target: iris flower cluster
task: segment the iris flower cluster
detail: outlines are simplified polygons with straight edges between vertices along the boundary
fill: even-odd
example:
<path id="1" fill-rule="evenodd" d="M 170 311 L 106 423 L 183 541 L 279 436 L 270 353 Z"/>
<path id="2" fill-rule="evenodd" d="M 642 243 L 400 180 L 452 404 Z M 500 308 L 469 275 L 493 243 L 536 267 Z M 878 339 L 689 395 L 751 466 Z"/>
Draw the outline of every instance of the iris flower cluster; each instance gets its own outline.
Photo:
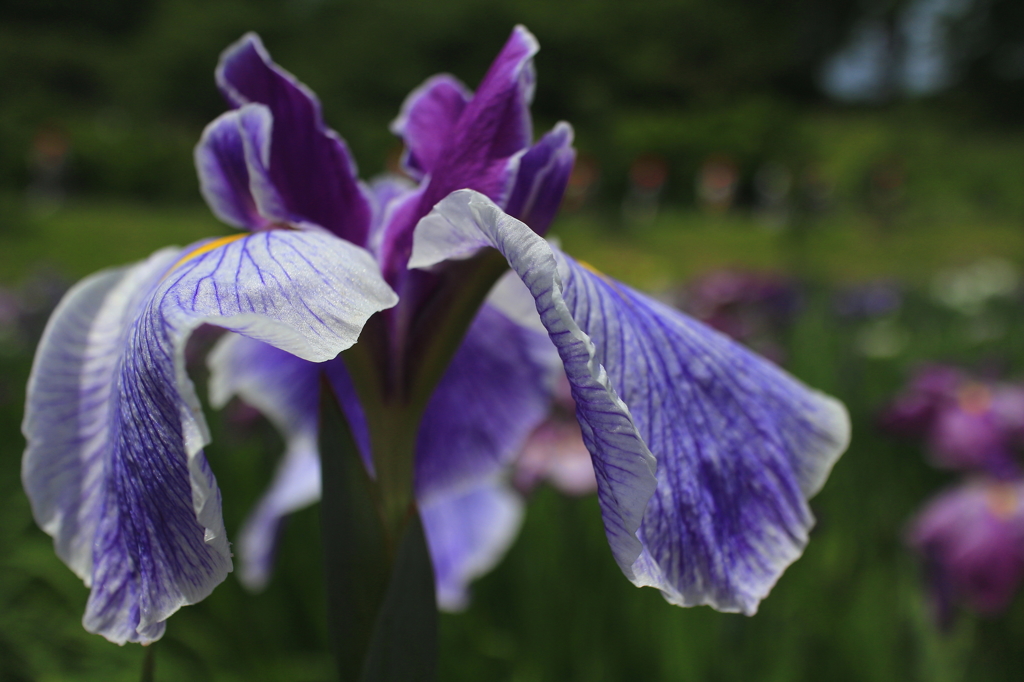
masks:
<path id="1" fill-rule="evenodd" d="M 258 587 L 269 577 L 277 528 L 285 515 L 316 500 L 321 493 L 318 400 L 325 385 L 334 394 L 369 477 L 385 494 L 377 511 L 385 527 L 400 529 L 414 512 L 422 519 L 442 608 L 464 604 L 467 582 L 494 563 L 515 535 L 522 504 L 509 484 L 512 466 L 532 433 L 546 421 L 564 373 L 593 471 L 610 552 L 629 581 L 658 588 L 669 602 L 751 614 L 806 543 L 813 519 L 808 503 L 848 443 L 846 409 L 721 334 L 579 262 L 543 239 L 559 205 L 574 159 L 572 127 L 562 122 L 535 140 L 528 108 L 534 92 L 536 39 L 517 26 L 474 93 L 447 74 L 431 78 L 409 96 L 390 129 L 403 141 L 405 176 L 362 182 L 343 139 L 325 125 L 314 93 L 273 62 L 258 38 L 249 34 L 223 52 L 215 78 L 231 109 L 208 125 L 194 153 L 202 193 L 213 212 L 237 233 L 155 253 L 143 262 L 99 272 L 74 286 L 55 311 L 39 346 L 28 388 L 23 479 L 38 524 L 54 538 L 56 553 L 91 588 L 83 625 L 115 642 L 153 642 L 177 608 L 204 599 L 233 567 L 217 482 L 202 449 L 210 440 L 198 397 L 185 370 L 184 349 L 191 332 L 204 323 L 229 331 L 208 358 L 213 406 L 238 395 L 264 413 L 285 435 L 286 453 L 267 493 L 245 525 L 237 543 L 243 581 Z"/>
<path id="2" fill-rule="evenodd" d="M 966 480 L 933 498 L 912 520 L 906 540 L 921 555 L 927 572 L 935 614 L 940 627 L 951 624 L 955 605 L 963 602 L 979 613 L 994 614 L 1006 608 L 1024 578 L 1024 475 L 1017 455 L 1024 446 L 1024 385 L 981 380 L 954 366 L 932 365 L 920 369 L 882 415 L 882 426 L 895 433 L 924 439 L 933 465 L 967 474 Z"/>

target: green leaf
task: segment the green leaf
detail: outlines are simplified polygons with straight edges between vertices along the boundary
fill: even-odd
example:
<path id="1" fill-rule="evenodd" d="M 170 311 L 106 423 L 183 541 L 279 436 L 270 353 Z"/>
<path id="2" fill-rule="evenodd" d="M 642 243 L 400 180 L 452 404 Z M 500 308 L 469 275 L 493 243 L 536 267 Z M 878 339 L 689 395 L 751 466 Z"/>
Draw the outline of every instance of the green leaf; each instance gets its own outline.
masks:
<path id="1" fill-rule="evenodd" d="M 341 681 L 388 682 L 428 681 L 434 678 L 437 655 L 437 614 L 433 571 L 422 527 L 414 506 L 401 528 L 388 528 L 383 521 L 381 492 L 366 472 L 347 423 L 330 388 L 325 384 L 321 391 L 321 425 L 320 446 L 322 473 L 321 525 L 331 641 Z"/>

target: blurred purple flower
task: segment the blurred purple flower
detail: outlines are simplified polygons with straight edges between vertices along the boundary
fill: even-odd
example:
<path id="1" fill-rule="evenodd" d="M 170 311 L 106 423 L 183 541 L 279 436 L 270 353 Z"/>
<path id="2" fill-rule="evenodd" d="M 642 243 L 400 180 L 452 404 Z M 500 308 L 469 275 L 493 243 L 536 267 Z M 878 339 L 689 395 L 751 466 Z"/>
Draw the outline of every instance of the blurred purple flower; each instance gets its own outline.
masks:
<path id="1" fill-rule="evenodd" d="M 846 288 L 838 292 L 834 298 L 834 309 L 840 317 L 855 319 L 868 319 L 884 316 L 896 312 L 901 308 L 903 300 L 903 294 L 898 284 L 890 281 L 877 281 Z"/>
<path id="2" fill-rule="evenodd" d="M 911 522 L 906 542 L 923 557 L 939 624 L 946 626 L 951 622 L 953 603 L 962 602 L 982 614 L 995 614 L 1006 608 L 1024 577 L 1024 481 L 975 480 L 942 493 L 930 502 Z"/>
<path id="3" fill-rule="evenodd" d="M 958 369 L 949 366 L 931 365 L 918 371 L 904 390 L 885 409 L 879 418 L 881 426 L 892 433 L 925 439 L 933 464 L 941 468 L 983 471 L 1000 478 L 1013 477 L 1021 471 L 1014 455 L 1024 436 L 1024 387 L 978 380 Z"/>
<path id="4" fill-rule="evenodd" d="M 759 273 L 726 269 L 711 272 L 696 278 L 676 293 L 674 302 L 676 306 L 715 329 L 752 348 L 779 365 L 785 360 L 785 353 L 779 339 L 794 318 L 801 302 L 796 284 L 782 275 Z"/>

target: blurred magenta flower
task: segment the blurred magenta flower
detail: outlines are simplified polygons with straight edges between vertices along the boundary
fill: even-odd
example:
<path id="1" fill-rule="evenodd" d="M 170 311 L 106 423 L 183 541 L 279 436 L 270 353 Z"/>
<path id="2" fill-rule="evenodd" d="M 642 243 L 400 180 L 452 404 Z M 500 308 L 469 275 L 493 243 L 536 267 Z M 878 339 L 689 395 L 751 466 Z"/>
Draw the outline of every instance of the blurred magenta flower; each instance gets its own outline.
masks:
<path id="1" fill-rule="evenodd" d="M 956 368 L 932 364 L 919 370 L 904 389 L 882 413 L 880 421 L 883 428 L 901 435 L 924 438 L 933 463 L 938 467 L 960 470 L 984 471 L 996 477 L 1012 477 L 1020 473 L 1015 453 L 1024 442 L 1024 386 L 979 380 Z"/>
<path id="2" fill-rule="evenodd" d="M 983 479 L 968 482 L 941 494 L 930 502 L 913 520 L 908 532 L 907 541 L 924 559 L 939 623 L 946 625 L 951 621 L 953 604 L 961 601 L 982 614 L 994 614 L 1006 608 L 1024 577 L 1024 482 L 1017 480 L 1007 482 Z"/>
<path id="3" fill-rule="evenodd" d="M 270 489 L 246 524 L 239 544 L 245 581 L 257 585 L 268 577 L 276 532 L 284 515 L 321 496 L 318 399 L 325 382 L 336 396 L 368 473 L 384 496 L 377 511 L 394 538 L 422 517 L 441 606 L 459 607 L 469 579 L 488 569 L 515 535 L 522 503 L 508 484 L 509 469 L 552 405 L 551 354 L 557 352 L 568 380 L 583 441 L 590 454 L 609 545 L 624 574 L 636 585 L 656 586 L 671 603 L 751 613 L 804 547 L 813 518 L 807 500 L 819 490 L 849 437 L 846 409 L 711 329 L 575 261 L 542 239 L 558 207 L 574 157 L 571 128 L 562 122 L 534 143 L 530 114 L 537 40 L 518 26 L 474 93 L 450 76 L 435 76 L 411 94 L 391 128 L 406 145 L 405 166 L 414 183 L 389 177 L 364 185 L 339 135 L 324 126 L 316 97 L 272 61 L 257 37 L 249 34 L 222 54 L 217 82 L 233 109 L 208 126 L 195 152 L 203 196 L 220 219 L 246 232 L 156 253 L 143 263 L 99 273 L 74 286 L 53 315 L 35 358 L 23 430 L 28 440 L 22 475 L 38 524 L 54 537 L 58 555 L 92 588 L 83 624 L 115 642 L 156 640 L 177 608 L 204 598 L 232 568 L 216 482 L 202 451 L 209 434 L 184 365 L 185 341 L 199 324 L 212 324 L 230 330 L 209 356 L 211 401 L 218 406 L 236 394 L 261 411 L 286 435 L 286 454 Z M 511 285 L 488 292 L 508 265 Z M 525 303 L 533 319 L 524 325 L 518 315 Z"/>

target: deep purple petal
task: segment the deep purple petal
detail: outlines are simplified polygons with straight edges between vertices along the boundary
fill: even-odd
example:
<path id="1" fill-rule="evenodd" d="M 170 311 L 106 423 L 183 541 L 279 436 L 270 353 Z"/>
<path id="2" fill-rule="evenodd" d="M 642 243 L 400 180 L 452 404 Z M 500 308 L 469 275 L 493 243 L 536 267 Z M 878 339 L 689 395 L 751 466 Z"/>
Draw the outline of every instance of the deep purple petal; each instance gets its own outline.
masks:
<path id="1" fill-rule="evenodd" d="M 817 491 L 848 442 L 849 422 L 842 404 L 801 384 L 783 371 L 720 334 L 612 280 L 588 270 L 554 250 L 524 224 L 508 216 L 481 195 L 463 190 L 446 199 L 418 227 L 412 267 L 425 267 L 445 259 L 468 255 L 485 244 L 502 251 L 535 297 L 540 315 L 565 364 L 584 438 L 594 460 L 599 495 L 612 550 L 627 576 L 637 584 L 657 586 L 669 601 L 682 605 L 709 604 L 721 610 L 753 613 L 785 567 L 802 553 L 813 518 L 805 500 Z M 656 490 L 652 492 L 649 464 L 652 452 L 657 459 Z"/>
<path id="2" fill-rule="evenodd" d="M 311 360 L 327 360 L 352 344 L 369 315 L 396 302 L 394 294 L 381 280 L 367 251 L 320 232 L 267 231 L 160 251 L 142 264 L 89 277 L 72 290 L 52 317 L 34 362 L 23 429 L 28 445 L 23 460 L 23 481 L 39 525 L 54 537 L 57 554 L 92 588 L 83 624 L 115 642 L 152 641 L 162 635 L 165 619 L 181 606 L 203 599 L 232 567 L 216 483 L 201 449 L 210 438 L 184 364 L 184 345 L 194 328 L 208 322 L 260 339 Z"/>
<path id="3" fill-rule="evenodd" d="M 432 142 L 440 151 L 435 155 L 438 159 L 416 202 L 410 202 L 394 214 L 386 227 L 380 258 L 386 278 L 393 283 L 404 271 L 411 251 L 413 231 L 417 223 L 435 204 L 454 190 L 465 188 L 477 190 L 503 206 L 508 199 L 518 164 L 518 155 L 532 143 L 532 127 L 529 110 L 535 83 L 532 59 L 538 49 L 538 42 L 523 26 L 517 26 L 445 140 Z M 410 141 L 417 145 L 419 138 Z"/>
<path id="4" fill-rule="evenodd" d="M 250 103 L 261 103 L 270 109 L 273 121 L 273 135 L 267 167 L 270 179 L 290 213 L 301 217 L 302 221 L 316 224 L 357 245 L 365 245 L 371 219 L 371 205 L 357 179 L 357 170 L 346 145 L 336 133 L 324 125 L 319 102 L 314 94 L 290 74 L 273 62 L 258 36 L 249 33 L 222 54 L 216 73 L 218 86 L 233 107 L 240 107 Z"/>
<path id="5" fill-rule="evenodd" d="M 266 226 L 267 220 L 260 216 L 250 190 L 249 172 L 247 168 L 245 151 L 238 112 L 229 112 L 220 116 L 206 127 L 198 144 L 195 149 L 194 156 L 202 194 L 213 213 L 226 223 L 241 228 L 255 230 Z"/>
<path id="6" fill-rule="evenodd" d="M 519 452 L 530 433 L 543 421 L 549 410 L 553 378 L 550 358 L 554 351 L 546 336 L 515 323 L 491 306 L 486 305 L 480 310 L 432 396 L 423 416 L 417 438 L 416 471 L 417 499 L 424 499 L 440 491 L 463 488 L 506 468 Z"/>
<path id="7" fill-rule="evenodd" d="M 575 161 L 575 151 L 572 146 L 573 130 L 569 124 L 562 122 L 546 134 L 520 158 L 518 170 L 511 194 L 504 209 L 506 213 L 524 222 L 540 235 L 545 234 L 558 211 Z"/>
<path id="8" fill-rule="evenodd" d="M 523 516 L 523 503 L 521 498 L 505 484 L 495 480 L 485 480 L 470 487 L 420 500 L 419 508 L 434 568 L 439 609 L 450 611 L 465 609 L 469 601 L 468 588 L 470 581 L 490 571 L 501 559 L 517 535 Z"/>
<path id="9" fill-rule="evenodd" d="M 430 173 L 437 166 L 444 151 L 454 133 L 454 129 L 473 94 L 458 80 L 446 73 L 430 78 L 408 96 L 402 106 L 399 116 L 392 122 L 390 130 L 404 140 L 406 148 L 402 164 L 410 174 L 418 178 Z"/>

